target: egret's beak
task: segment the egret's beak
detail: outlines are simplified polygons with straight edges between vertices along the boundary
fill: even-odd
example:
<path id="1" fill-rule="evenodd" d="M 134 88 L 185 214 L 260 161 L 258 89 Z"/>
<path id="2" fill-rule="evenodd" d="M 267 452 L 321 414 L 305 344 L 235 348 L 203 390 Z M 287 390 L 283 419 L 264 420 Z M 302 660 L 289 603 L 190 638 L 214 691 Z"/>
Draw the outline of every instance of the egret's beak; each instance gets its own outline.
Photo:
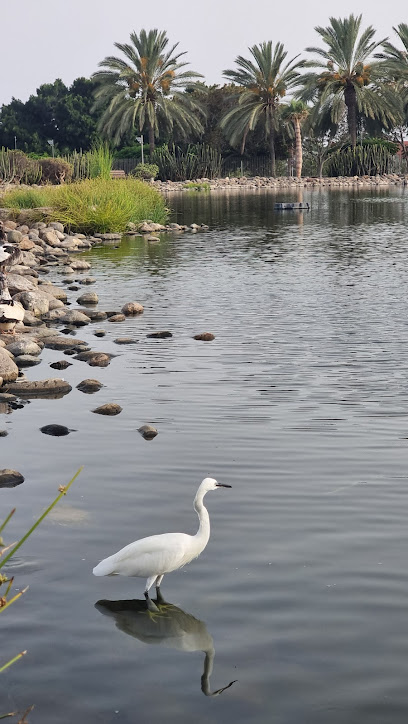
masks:
<path id="1" fill-rule="evenodd" d="M 217 483 L 216 486 L 217 487 L 231 488 L 232 486 L 230 485 Z"/>

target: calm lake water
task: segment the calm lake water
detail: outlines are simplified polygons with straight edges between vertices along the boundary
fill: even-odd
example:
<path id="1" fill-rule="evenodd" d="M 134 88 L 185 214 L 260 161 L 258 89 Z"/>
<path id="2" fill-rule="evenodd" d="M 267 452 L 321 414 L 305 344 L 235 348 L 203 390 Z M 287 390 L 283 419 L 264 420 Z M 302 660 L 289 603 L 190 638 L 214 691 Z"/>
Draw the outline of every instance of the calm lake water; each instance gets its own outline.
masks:
<path id="1" fill-rule="evenodd" d="M 27 481 L 17 489 L 0 491 L 2 519 L 13 505 L 18 510 L 6 533 L 9 541 L 19 537 L 81 465 L 86 466 L 55 514 L 37 530 L 12 566 L 16 587 L 30 586 L 28 593 L 2 616 L 1 661 L 26 648 L 29 654 L 1 676 L 0 713 L 36 705 L 29 719 L 34 724 L 149 723 L 184 724 L 406 724 L 408 706 L 408 525 L 408 190 L 392 189 L 303 193 L 311 212 L 274 212 L 275 196 L 269 192 L 189 193 L 168 197 L 175 221 L 210 224 L 208 232 L 163 235 L 157 245 L 127 237 L 119 248 L 103 247 L 89 253 L 101 309 L 114 309 L 133 299 L 145 304 L 144 315 L 121 324 L 101 323 L 108 333 L 104 339 L 93 338 L 94 325 L 77 333 L 99 350 L 118 354 L 104 370 L 76 361 L 63 374 L 75 389 L 62 400 L 35 400 L 0 420 L 9 435 L 0 440 L 1 466 L 21 470 Z M 174 606 L 153 619 L 141 610 L 143 579 L 95 578 L 90 571 L 97 562 L 134 539 L 170 530 L 194 533 L 198 524 L 192 505 L 197 486 L 207 474 L 234 487 L 207 494 L 212 527 L 210 543 L 198 561 L 164 578 L 162 592 Z M 27 373 L 32 380 L 58 375 L 48 364 L 65 356 L 48 349 L 41 364 Z M 74 385 L 86 377 L 97 377 L 106 386 L 93 396 L 80 393 Z M 115 419 L 91 414 L 91 410 L 104 402 L 119 402 L 124 411 Z M 57 439 L 40 433 L 40 426 L 61 423 L 76 431 Z M 144 422 L 156 425 L 160 435 L 148 443 L 136 431 Z M 196 342 L 192 336 L 207 330 L 217 335 L 212 343 Z M 145 335 L 156 330 L 172 330 L 171 339 L 152 340 Z M 133 336 L 139 343 L 120 348 L 112 341 L 119 336 Z M 235 681 L 233 685 L 216 697 L 204 696 Z M 279 199 L 297 200 L 281 193 Z"/>

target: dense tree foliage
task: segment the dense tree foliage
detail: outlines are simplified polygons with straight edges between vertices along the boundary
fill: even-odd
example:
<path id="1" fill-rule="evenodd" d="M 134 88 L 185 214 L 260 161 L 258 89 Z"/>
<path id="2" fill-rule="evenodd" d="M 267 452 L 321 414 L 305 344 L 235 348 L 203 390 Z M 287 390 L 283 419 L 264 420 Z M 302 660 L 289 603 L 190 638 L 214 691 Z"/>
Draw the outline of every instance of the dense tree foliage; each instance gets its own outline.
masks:
<path id="1" fill-rule="evenodd" d="M 342 18 L 330 18 L 327 27 L 315 27 L 323 47 L 307 47 L 305 56 L 289 59 L 282 43 L 268 41 L 249 48 L 249 58 L 237 56 L 234 69 L 224 70 L 226 84 L 208 86 L 199 81 L 200 75 L 188 69 L 177 44 L 170 46 L 166 33 L 156 30 L 132 32 L 128 43 L 114 43 L 121 57 L 107 56 L 91 79 L 78 78 L 68 87 L 60 80 L 40 86 L 25 103 L 15 98 L 0 108 L 0 146 L 45 156 L 51 154 L 49 141 L 53 140 L 55 156 L 93 148 L 103 138 L 115 147 L 116 158 L 141 158 L 140 135 L 144 136 L 144 160 L 148 161 L 155 148 L 163 149 L 163 159 L 175 147 L 178 157 L 198 155 L 203 148 L 222 156 L 225 170 L 250 167 L 249 159 L 256 157 L 253 168 L 261 168 L 271 158 L 271 172 L 275 175 L 275 159 L 289 159 L 288 167 L 300 175 L 304 155 L 306 173 L 321 174 L 331 149 L 355 148 L 367 138 L 397 141 L 408 162 L 408 148 L 404 141 L 408 135 L 408 24 L 402 22 L 394 28 L 395 38 L 376 40 L 373 26 L 364 27 L 361 14 Z"/>
<path id="2" fill-rule="evenodd" d="M 58 153 L 65 153 L 76 148 L 89 149 L 97 138 L 97 115 L 93 110 L 95 82 L 85 78 L 77 78 L 69 88 L 58 78 L 54 83 L 41 85 L 37 90 L 35 95 L 31 95 L 26 103 L 13 98 L 10 104 L 3 106 L 0 112 L 0 146 L 12 148 L 16 147 L 27 152 L 50 153 L 49 140 L 53 140 Z"/>

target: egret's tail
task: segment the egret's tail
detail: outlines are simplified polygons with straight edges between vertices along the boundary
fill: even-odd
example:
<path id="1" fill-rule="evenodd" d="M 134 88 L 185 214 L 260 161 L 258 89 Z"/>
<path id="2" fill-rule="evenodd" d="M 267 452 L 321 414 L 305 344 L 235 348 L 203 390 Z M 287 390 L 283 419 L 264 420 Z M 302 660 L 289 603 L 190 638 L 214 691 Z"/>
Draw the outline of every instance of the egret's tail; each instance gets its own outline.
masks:
<path id="1" fill-rule="evenodd" d="M 105 576 L 114 575 L 113 561 L 109 558 L 108 558 L 101 561 L 93 570 L 93 575 L 98 576 Z"/>

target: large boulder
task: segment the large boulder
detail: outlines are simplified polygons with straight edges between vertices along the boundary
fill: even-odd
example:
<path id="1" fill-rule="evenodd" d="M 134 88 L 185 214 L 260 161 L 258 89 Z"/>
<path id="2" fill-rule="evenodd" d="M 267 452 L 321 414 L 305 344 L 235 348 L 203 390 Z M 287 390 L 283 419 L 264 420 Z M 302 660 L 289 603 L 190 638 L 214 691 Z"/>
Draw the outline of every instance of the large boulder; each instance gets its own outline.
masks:
<path id="1" fill-rule="evenodd" d="M 49 294 L 57 299 L 61 300 L 63 302 L 67 302 L 67 295 L 65 290 L 52 284 L 47 283 L 40 285 L 41 291 Z"/>
<path id="2" fill-rule="evenodd" d="M 7 350 L 14 356 L 27 355 L 34 356 L 38 356 L 41 352 L 42 347 L 35 342 L 31 339 L 23 339 L 12 340 L 7 346 Z"/>
<path id="3" fill-rule="evenodd" d="M 49 311 L 50 297 L 49 293 L 44 293 L 41 288 L 34 291 L 26 291 L 15 295 L 15 299 L 21 303 L 25 310 L 32 312 L 37 317 L 41 316 Z"/>
<path id="4" fill-rule="evenodd" d="M 8 231 L 7 232 L 7 241 L 11 243 L 17 243 L 17 244 L 21 242 L 23 238 L 23 234 L 20 231 L 16 230 L 10 230 Z"/>
<path id="5" fill-rule="evenodd" d="M 7 382 L 13 382 L 17 379 L 19 372 L 18 368 L 14 361 L 6 349 L 0 347 L 0 376 L 3 380 L 3 384 Z"/>
<path id="6" fill-rule="evenodd" d="M 37 286 L 37 280 L 33 277 L 24 276 L 12 273 L 7 273 L 7 283 L 9 291 L 12 296 L 21 292 L 28 291 L 32 291 L 36 290 Z"/>

